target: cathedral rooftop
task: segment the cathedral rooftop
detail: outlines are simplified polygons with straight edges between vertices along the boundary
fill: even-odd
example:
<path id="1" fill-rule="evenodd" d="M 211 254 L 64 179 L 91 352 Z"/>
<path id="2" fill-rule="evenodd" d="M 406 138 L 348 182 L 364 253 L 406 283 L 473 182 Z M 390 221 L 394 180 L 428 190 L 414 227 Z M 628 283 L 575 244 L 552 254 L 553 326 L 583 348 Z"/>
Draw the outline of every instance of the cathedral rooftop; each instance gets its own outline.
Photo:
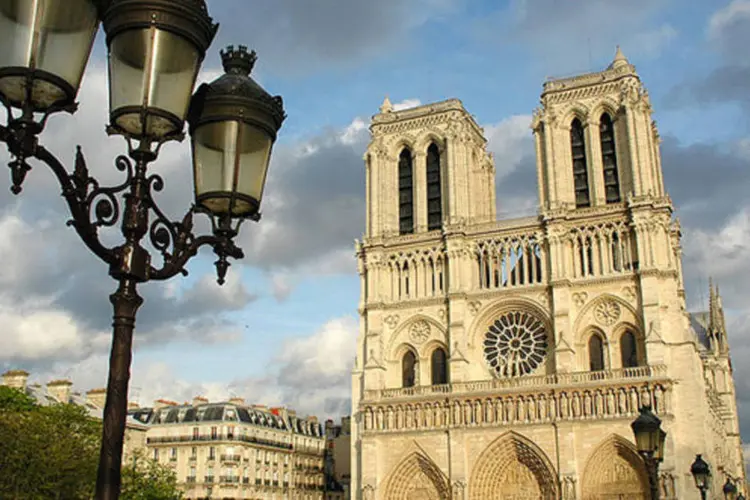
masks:
<path id="1" fill-rule="evenodd" d="M 542 96 L 548 93 L 563 91 L 600 84 L 630 76 L 638 78 L 635 67 L 627 59 L 618 45 L 617 47 L 615 57 L 608 67 L 604 71 L 593 72 L 564 77 L 551 77 L 544 83 L 543 88 Z"/>

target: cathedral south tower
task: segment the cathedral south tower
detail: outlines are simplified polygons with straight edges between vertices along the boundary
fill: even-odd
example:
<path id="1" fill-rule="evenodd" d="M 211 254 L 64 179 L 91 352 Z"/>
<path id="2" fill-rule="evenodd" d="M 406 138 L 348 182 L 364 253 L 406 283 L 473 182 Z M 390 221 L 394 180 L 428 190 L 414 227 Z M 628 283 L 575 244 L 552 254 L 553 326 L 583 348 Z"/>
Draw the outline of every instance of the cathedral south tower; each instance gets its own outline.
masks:
<path id="1" fill-rule="evenodd" d="M 535 139 L 539 208 L 537 216 L 507 220 L 496 220 L 495 169 L 482 130 L 457 98 L 396 112 L 387 98 L 371 122 L 371 141 L 365 154 L 367 214 L 363 241 L 356 243 L 361 282 L 360 327 L 352 388 L 352 495 L 358 500 L 649 499 L 649 477 L 634 444 L 630 425 L 644 405 L 653 408 L 668 435 L 657 484 L 663 500 L 699 498 L 689 470 L 696 454 L 702 454 L 715 470 L 714 493 L 720 495 L 720 470 L 736 478 L 745 478 L 736 403 L 721 297 L 712 285 L 708 312 L 693 314 L 686 312 L 679 229 L 663 178 L 658 134 L 649 97 L 635 69 L 618 49 L 613 62 L 602 72 L 546 81 L 530 127 Z"/>

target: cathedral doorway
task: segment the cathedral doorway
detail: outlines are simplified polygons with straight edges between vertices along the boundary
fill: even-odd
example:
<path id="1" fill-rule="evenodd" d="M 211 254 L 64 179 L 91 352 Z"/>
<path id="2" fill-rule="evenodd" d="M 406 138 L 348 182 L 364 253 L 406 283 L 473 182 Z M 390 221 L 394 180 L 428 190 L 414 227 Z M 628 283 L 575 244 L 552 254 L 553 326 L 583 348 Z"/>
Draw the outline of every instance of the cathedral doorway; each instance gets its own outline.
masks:
<path id="1" fill-rule="evenodd" d="M 447 479 L 437 466 L 425 456 L 419 453 L 412 453 L 394 468 L 388 481 L 384 500 L 446 500 L 450 498 Z"/>
<path id="2" fill-rule="evenodd" d="M 470 500 L 551 500 L 557 498 L 557 487 L 556 476 L 550 462 L 543 451 L 526 438 L 518 434 L 511 432 L 497 440 L 486 449 L 479 458 L 473 468 L 469 485 Z"/>
<path id="3" fill-rule="evenodd" d="M 622 499 L 645 500 L 649 498 L 648 478 L 643 462 L 631 444 L 619 436 L 612 436 L 599 446 L 589 458 L 583 475 L 582 500 L 618 500 Z"/>

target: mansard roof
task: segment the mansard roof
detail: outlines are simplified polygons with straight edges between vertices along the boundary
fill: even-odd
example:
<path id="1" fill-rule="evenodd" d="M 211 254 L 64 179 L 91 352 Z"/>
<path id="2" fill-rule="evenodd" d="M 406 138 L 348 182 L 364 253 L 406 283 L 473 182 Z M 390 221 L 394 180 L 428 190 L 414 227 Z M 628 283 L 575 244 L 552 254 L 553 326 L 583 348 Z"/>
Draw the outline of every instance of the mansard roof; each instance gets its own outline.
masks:
<path id="1" fill-rule="evenodd" d="M 216 422 L 233 422 L 253 425 L 261 427 L 277 429 L 288 432 L 316 437 L 323 437 L 322 428 L 319 423 L 289 415 L 280 415 L 250 407 L 227 402 L 221 402 L 196 405 L 189 405 L 169 406 L 156 409 L 152 408 L 139 408 L 131 410 L 127 413 L 138 422 L 152 426 L 175 424 L 182 424 Z"/>

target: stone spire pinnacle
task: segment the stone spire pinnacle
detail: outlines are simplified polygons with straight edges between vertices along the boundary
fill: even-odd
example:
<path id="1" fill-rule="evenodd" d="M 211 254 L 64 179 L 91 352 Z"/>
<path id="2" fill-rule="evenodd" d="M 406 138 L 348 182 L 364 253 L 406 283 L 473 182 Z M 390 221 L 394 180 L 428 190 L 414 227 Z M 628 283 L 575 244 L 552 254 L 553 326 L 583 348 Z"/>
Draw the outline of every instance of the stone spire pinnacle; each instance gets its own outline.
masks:
<path id="1" fill-rule="evenodd" d="M 619 45 L 617 45 L 615 57 L 614 58 L 608 69 L 615 69 L 627 65 L 629 65 L 629 61 L 627 59 L 624 55 Z"/>
<path id="2" fill-rule="evenodd" d="M 393 111 L 393 106 L 388 96 L 389 95 L 386 95 L 381 106 L 379 108 L 381 113 L 389 113 Z"/>

